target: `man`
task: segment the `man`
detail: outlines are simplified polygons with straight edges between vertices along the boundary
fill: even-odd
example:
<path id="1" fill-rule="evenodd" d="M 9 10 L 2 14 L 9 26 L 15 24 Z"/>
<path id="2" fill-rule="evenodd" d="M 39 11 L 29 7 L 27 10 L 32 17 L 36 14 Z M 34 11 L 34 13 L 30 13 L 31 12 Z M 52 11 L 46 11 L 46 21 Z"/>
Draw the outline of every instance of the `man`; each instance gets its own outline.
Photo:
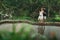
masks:
<path id="1" fill-rule="evenodd" d="M 44 8 L 43 19 L 45 23 L 46 20 L 46 9 Z"/>

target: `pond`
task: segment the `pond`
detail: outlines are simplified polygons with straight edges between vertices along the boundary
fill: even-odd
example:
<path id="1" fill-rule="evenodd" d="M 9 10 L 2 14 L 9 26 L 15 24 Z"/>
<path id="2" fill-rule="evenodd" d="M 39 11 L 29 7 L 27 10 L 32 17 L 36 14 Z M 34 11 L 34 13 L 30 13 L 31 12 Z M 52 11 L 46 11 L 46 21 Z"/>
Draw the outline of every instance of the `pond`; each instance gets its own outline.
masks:
<path id="1" fill-rule="evenodd" d="M 38 30 L 38 27 L 40 26 L 36 25 L 32 25 L 27 23 L 14 23 L 16 24 L 8 23 L 3 23 L 5 24 L 0 24 L 0 31 L 8 31 L 12 32 L 13 25 L 15 25 L 16 29 L 16 33 L 17 32 L 23 27 L 29 27 L 33 28 L 33 31 L 34 29 L 37 34 Z M 45 27 L 44 34 L 47 36 L 49 36 L 49 32 L 56 32 L 56 35 L 59 40 L 60 38 L 60 27 L 58 26 L 43 26 Z"/>

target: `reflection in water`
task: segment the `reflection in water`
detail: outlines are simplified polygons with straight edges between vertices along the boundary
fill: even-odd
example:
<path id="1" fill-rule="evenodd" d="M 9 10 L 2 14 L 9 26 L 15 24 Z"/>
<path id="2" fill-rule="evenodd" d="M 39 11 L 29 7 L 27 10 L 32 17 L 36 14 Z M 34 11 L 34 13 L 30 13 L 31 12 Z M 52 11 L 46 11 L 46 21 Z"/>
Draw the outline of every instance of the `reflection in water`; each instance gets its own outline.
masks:
<path id="1" fill-rule="evenodd" d="M 45 26 L 44 34 L 47 36 L 49 36 L 49 33 L 53 31 L 54 32 L 56 32 L 56 35 L 59 40 L 60 38 L 60 27 L 52 26 Z M 39 25 L 38 27 L 38 25 L 33 25 L 25 23 L 16 23 L 16 32 L 20 30 L 20 29 L 24 24 L 24 27 L 28 27 L 29 26 L 34 29 L 37 34 L 38 30 Z M 7 23 L 5 24 L 1 24 L 0 27 L 0 31 L 3 30 L 10 31 L 11 33 L 12 29 L 13 24 L 9 23 L 10 24 Z"/>

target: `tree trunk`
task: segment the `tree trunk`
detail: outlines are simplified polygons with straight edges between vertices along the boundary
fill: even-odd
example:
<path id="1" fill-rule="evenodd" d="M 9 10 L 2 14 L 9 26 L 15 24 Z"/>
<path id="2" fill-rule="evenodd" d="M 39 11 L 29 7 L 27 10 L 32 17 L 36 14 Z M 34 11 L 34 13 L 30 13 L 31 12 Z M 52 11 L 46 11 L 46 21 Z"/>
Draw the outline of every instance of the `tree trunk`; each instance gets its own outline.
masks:
<path id="1" fill-rule="evenodd" d="M 49 17 L 50 12 L 49 14 L 50 11 L 50 6 L 48 4 L 48 19 Z"/>

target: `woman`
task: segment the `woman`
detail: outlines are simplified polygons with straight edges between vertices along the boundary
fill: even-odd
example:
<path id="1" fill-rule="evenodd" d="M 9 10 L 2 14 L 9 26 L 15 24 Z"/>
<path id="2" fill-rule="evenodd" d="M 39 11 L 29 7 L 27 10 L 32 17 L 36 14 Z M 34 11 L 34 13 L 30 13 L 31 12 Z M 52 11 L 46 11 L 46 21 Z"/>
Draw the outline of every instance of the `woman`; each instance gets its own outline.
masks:
<path id="1" fill-rule="evenodd" d="M 39 15 L 38 20 L 39 22 L 43 22 L 44 17 L 43 19 L 44 8 L 41 8 L 41 11 L 39 11 Z"/>

